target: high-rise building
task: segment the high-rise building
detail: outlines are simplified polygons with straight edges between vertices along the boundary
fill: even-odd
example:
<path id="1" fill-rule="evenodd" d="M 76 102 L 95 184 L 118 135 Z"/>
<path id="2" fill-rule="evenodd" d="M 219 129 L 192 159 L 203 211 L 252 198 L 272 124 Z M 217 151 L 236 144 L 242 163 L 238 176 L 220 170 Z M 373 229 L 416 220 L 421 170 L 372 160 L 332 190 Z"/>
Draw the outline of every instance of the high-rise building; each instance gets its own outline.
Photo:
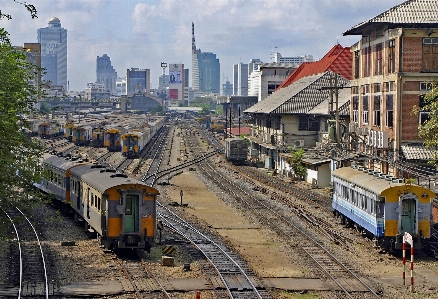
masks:
<path id="1" fill-rule="evenodd" d="M 99 83 L 103 83 L 105 88 L 105 91 L 109 91 L 111 93 L 109 94 L 114 94 L 116 88 L 117 73 L 114 69 L 111 63 L 110 57 L 106 54 L 105 54 L 101 57 L 97 56 L 96 65 L 96 82 Z"/>
<path id="2" fill-rule="evenodd" d="M 66 90 L 68 89 L 67 76 L 67 30 L 61 27 L 61 23 L 59 19 L 54 17 L 49 20 L 48 27 L 43 28 L 39 28 L 37 32 L 38 36 L 38 41 L 41 45 L 41 66 L 45 69 L 45 73 L 43 76 L 43 80 L 52 82 L 52 85 L 61 86 Z"/>
<path id="3" fill-rule="evenodd" d="M 219 59 L 216 58 L 216 54 L 209 52 L 203 52 L 199 49 L 197 49 L 195 44 L 194 29 L 194 25 L 192 22 L 192 89 L 203 92 L 207 94 L 220 94 L 220 66 Z"/>
<path id="4" fill-rule="evenodd" d="M 127 95 L 132 95 L 138 93 L 145 93 L 149 94 L 150 90 L 150 69 L 149 69 L 130 68 L 132 69 L 127 69 Z"/>
<path id="5" fill-rule="evenodd" d="M 223 88 L 222 88 L 223 90 L 222 95 L 225 96 L 232 96 L 233 94 L 233 84 L 232 84 L 227 80 L 226 79 L 226 83 L 222 84 Z"/>
<path id="6" fill-rule="evenodd" d="M 311 55 L 305 55 L 293 57 L 284 57 L 278 52 L 277 51 L 274 55 L 274 62 L 277 63 L 296 63 L 300 64 L 304 62 L 313 62 L 313 56 Z"/>
<path id="7" fill-rule="evenodd" d="M 240 63 L 233 65 L 233 95 L 238 96 L 247 96 L 248 94 L 248 64 L 245 64 L 240 62 Z"/>

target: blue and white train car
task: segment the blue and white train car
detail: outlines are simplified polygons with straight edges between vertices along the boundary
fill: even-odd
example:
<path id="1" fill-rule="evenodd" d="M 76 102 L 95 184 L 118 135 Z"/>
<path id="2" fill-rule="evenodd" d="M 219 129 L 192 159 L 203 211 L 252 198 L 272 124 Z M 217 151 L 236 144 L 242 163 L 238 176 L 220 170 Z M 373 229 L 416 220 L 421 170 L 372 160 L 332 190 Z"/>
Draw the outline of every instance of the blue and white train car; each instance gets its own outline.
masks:
<path id="1" fill-rule="evenodd" d="M 417 249 L 428 246 L 431 234 L 431 224 L 432 200 L 436 197 L 435 193 L 428 189 L 418 185 L 405 183 L 400 179 L 365 169 L 357 169 L 353 167 L 344 167 L 332 171 L 333 190 L 332 206 L 334 210 L 334 215 L 339 218 L 340 222 L 355 227 L 364 234 L 373 237 L 375 244 L 390 251 L 394 249 L 401 249 L 404 233 L 412 234 Z"/>

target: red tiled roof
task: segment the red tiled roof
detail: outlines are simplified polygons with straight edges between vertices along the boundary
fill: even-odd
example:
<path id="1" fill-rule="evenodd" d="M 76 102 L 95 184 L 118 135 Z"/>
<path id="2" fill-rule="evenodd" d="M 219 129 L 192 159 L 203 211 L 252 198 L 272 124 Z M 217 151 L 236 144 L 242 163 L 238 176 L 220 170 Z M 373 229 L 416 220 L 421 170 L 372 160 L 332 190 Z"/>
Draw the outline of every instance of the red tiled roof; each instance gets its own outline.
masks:
<path id="1" fill-rule="evenodd" d="M 350 51 L 350 47 L 343 47 L 337 43 L 321 60 L 313 62 L 305 62 L 300 65 L 277 89 L 277 90 L 290 85 L 294 82 L 304 77 L 318 74 L 329 70 L 340 75 L 346 79 L 351 80 L 352 76 L 352 55 Z"/>
<path id="2" fill-rule="evenodd" d="M 241 126 L 240 129 L 240 134 L 249 135 L 250 135 L 250 127 L 245 126 Z M 239 136 L 239 128 L 237 127 L 233 127 L 230 129 L 231 128 L 227 128 L 227 131 L 236 136 Z"/>

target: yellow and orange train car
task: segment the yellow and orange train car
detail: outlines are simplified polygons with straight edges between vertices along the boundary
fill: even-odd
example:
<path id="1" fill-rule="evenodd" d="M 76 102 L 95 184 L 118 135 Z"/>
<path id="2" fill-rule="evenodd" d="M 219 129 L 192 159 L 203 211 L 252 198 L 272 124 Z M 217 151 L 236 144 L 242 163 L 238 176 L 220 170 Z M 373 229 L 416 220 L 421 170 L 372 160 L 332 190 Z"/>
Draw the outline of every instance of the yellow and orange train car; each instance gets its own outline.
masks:
<path id="1" fill-rule="evenodd" d="M 155 241 L 156 231 L 156 203 L 159 191 L 138 180 L 94 164 L 83 162 L 79 160 L 73 161 L 62 157 L 45 154 L 42 166 L 48 171 L 48 179 L 37 185 L 42 191 L 53 195 L 56 200 L 61 202 L 75 213 L 76 218 L 85 221 L 87 229 L 95 231 L 101 240 L 101 245 L 112 250 L 121 248 L 144 249 L 149 250 Z"/>

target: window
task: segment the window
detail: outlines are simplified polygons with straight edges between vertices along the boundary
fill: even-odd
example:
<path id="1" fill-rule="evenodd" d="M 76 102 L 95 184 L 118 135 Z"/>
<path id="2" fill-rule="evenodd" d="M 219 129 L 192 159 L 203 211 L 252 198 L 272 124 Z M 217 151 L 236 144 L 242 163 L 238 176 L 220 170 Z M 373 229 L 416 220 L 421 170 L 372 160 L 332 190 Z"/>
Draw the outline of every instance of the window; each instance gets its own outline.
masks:
<path id="1" fill-rule="evenodd" d="M 376 95 L 374 97 L 373 114 L 373 126 L 380 126 L 380 96 Z"/>
<path id="2" fill-rule="evenodd" d="M 423 48 L 422 65 L 423 71 L 428 72 L 438 72 L 438 38 L 423 38 Z"/>
<path id="3" fill-rule="evenodd" d="M 354 78 L 359 78 L 360 61 L 360 51 L 355 51 L 354 54 Z"/>
<path id="4" fill-rule="evenodd" d="M 358 118 L 359 102 L 359 96 L 353 96 L 353 122 L 358 123 Z"/>
<path id="5" fill-rule="evenodd" d="M 393 127 L 393 116 L 394 118 L 393 111 L 393 96 L 392 94 L 388 94 L 387 96 L 386 94 L 386 127 Z"/>
<path id="6" fill-rule="evenodd" d="M 395 82 L 394 81 L 390 81 L 388 82 L 384 82 L 384 90 L 387 91 L 385 92 L 394 91 L 395 86 Z"/>
<path id="7" fill-rule="evenodd" d="M 420 95 L 419 98 L 419 110 L 420 108 L 419 117 L 419 124 L 421 125 L 425 124 L 428 119 L 429 115 L 430 112 L 425 109 L 425 107 L 426 103 L 424 99 L 424 95 Z"/>
<path id="8" fill-rule="evenodd" d="M 358 86 L 352 86 L 351 89 L 351 93 L 354 94 L 358 94 L 359 93 L 359 89 Z"/>
<path id="9" fill-rule="evenodd" d="M 362 123 L 367 124 L 368 124 L 368 115 L 369 109 L 368 96 L 363 96 L 362 115 Z"/>
<path id="10" fill-rule="evenodd" d="M 364 73 L 364 77 L 368 77 L 370 76 L 370 72 L 371 56 L 371 47 L 367 46 L 369 47 L 364 48 Z"/>
<path id="11" fill-rule="evenodd" d="M 132 196 L 128 196 L 126 197 L 125 210 L 125 215 L 132 215 Z"/>
<path id="12" fill-rule="evenodd" d="M 306 116 L 300 116 L 299 119 L 299 128 L 297 128 L 301 131 L 319 131 L 320 129 L 320 124 L 318 119 L 304 115 Z"/>
<path id="13" fill-rule="evenodd" d="M 382 44 L 380 43 L 375 46 L 375 75 L 379 75 L 382 74 L 383 66 L 382 68 L 383 63 L 382 56 Z"/>
<path id="14" fill-rule="evenodd" d="M 374 84 L 373 85 L 373 89 L 374 89 L 373 91 L 374 93 L 381 92 L 381 85 L 380 83 L 376 83 Z"/>
<path id="15" fill-rule="evenodd" d="M 393 39 L 388 41 L 388 73 L 392 73 L 395 72 L 395 39 Z"/>
<path id="16" fill-rule="evenodd" d="M 431 82 L 420 82 L 420 90 L 423 91 L 429 91 L 431 90 L 433 86 Z"/>

